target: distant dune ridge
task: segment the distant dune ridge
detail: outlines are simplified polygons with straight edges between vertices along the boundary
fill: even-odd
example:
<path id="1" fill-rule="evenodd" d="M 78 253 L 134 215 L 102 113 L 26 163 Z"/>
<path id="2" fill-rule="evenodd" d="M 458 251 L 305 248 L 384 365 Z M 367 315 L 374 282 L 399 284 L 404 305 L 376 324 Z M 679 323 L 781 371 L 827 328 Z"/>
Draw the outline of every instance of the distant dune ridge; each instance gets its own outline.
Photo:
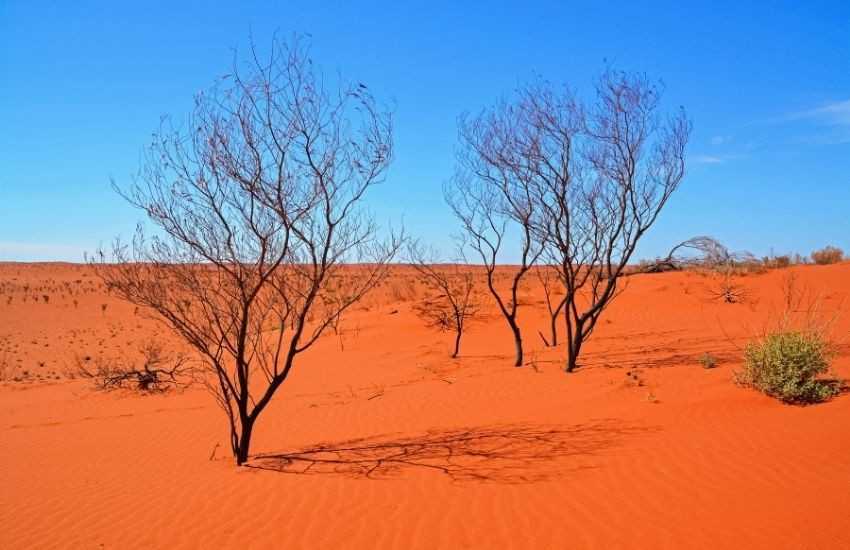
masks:
<path id="1" fill-rule="evenodd" d="M 465 335 L 459 358 L 450 360 L 454 336 L 429 329 L 413 310 L 425 291 L 413 267 L 393 266 L 391 276 L 343 318 L 338 331 L 325 334 L 303 357 L 260 420 L 247 469 L 234 467 L 223 416 L 201 384 L 170 392 L 95 391 L 89 381 L 71 377 L 75 361 L 94 361 L 99 357 L 136 357 L 140 343 L 151 335 L 175 353 L 186 348 L 165 327 L 109 293 L 87 265 L 0 263 L 0 361 L 6 381 L 0 382 L 0 545 L 4 548 L 232 548 L 236 547 L 497 548 L 847 548 L 850 544 L 847 522 L 850 503 L 850 400 L 845 393 L 821 405 L 793 407 L 732 383 L 746 341 L 770 325 L 783 305 L 782 279 L 792 272 L 798 285 L 821 297 L 819 307 L 838 318 L 831 330 L 839 351 L 832 370 L 850 379 L 850 262 L 832 265 L 805 265 L 741 276 L 749 296 L 739 304 L 710 299 L 707 276 L 688 271 L 631 276 L 626 291 L 611 305 L 584 349 L 577 373 L 564 374 L 564 346 L 546 347 L 536 333 L 548 334 L 549 320 L 539 279 L 530 276 L 520 289 L 520 318 L 527 348 L 523 368 L 514 368 L 511 333 L 490 302 Z M 699 358 L 710 352 L 717 367 L 704 369 Z"/>

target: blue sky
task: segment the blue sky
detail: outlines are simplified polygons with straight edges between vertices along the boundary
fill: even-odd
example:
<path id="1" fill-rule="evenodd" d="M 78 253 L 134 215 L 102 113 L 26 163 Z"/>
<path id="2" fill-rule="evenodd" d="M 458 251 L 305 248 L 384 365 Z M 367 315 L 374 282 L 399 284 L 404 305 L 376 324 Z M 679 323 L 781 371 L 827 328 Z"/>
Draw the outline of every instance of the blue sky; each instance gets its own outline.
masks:
<path id="1" fill-rule="evenodd" d="M 181 2 L 40 2 L 7 0 L 0 2 L 0 260 L 82 260 L 83 252 L 132 231 L 140 216 L 109 188 L 110 176 L 125 182 L 137 168 L 140 152 L 164 113 L 180 118 L 189 113 L 193 96 L 229 68 L 233 47 L 246 47 L 250 28 L 261 46 L 275 32 L 311 34 L 313 59 L 326 69 L 368 84 L 379 99 L 395 102 L 396 158 L 383 184 L 369 195 L 368 202 L 381 220 L 403 220 L 407 230 L 451 254 L 449 235 L 457 226 L 443 205 L 440 185 L 453 171 L 457 115 L 466 110 L 480 110 L 535 74 L 585 90 L 608 59 L 618 68 L 643 71 L 666 82 L 666 107 L 684 106 L 694 122 L 685 180 L 637 252 L 641 258 L 663 253 L 674 243 L 698 234 L 712 234 L 733 249 L 757 253 L 807 252 L 830 243 L 850 251 L 850 2 L 464 2 L 329 2 L 289 1 L 245 3 Z"/>

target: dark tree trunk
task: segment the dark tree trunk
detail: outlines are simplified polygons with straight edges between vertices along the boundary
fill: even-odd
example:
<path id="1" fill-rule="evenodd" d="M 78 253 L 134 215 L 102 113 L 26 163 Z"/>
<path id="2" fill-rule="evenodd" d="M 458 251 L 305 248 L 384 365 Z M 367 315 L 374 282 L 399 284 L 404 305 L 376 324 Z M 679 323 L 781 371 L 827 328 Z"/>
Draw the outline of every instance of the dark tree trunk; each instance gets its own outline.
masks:
<path id="1" fill-rule="evenodd" d="M 551 346 L 553 347 L 557 346 L 557 320 L 558 316 L 556 311 L 556 314 L 550 317 L 551 340 Z"/>
<path id="2" fill-rule="evenodd" d="M 456 336 L 454 346 L 454 350 L 450 358 L 456 358 L 459 353 L 459 348 L 462 332 L 462 327 L 457 327 L 456 332 Z"/>
<path id="3" fill-rule="evenodd" d="M 514 321 L 511 325 L 515 341 L 516 353 L 516 360 L 514 366 L 517 367 L 521 367 L 523 363 L 523 350 L 521 336 L 519 328 Z"/>
<path id="4" fill-rule="evenodd" d="M 237 449 L 236 450 L 236 458 L 237 466 L 241 466 L 247 461 L 249 454 L 250 443 L 253 426 L 253 420 L 246 418 L 242 419 L 242 429 Z"/>
<path id="5" fill-rule="evenodd" d="M 583 343 L 583 339 L 581 335 L 583 326 L 579 323 L 575 328 L 575 333 L 572 335 L 568 335 L 567 348 L 567 359 L 565 371 L 568 373 L 572 373 L 577 367 L 577 362 L 581 349 Z"/>

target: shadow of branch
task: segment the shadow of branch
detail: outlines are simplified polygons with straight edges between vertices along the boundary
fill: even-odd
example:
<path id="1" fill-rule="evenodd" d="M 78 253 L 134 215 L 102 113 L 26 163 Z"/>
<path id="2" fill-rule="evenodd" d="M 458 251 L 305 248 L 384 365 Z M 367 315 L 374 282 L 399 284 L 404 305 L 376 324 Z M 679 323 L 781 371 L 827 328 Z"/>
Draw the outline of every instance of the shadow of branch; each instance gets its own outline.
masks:
<path id="1" fill-rule="evenodd" d="M 526 483 L 544 481 L 576 470 L 593 467 L 591 457 L 618 444 L 625 438 L 655 430 L 651 428 L 616 420 L 599 420 L 571 427 L 518 424 L 430 431 L 418 436 L 385 435 L 330 444 L 323 444 L 290 453 L 273 453 L 257 455 L 246 465 L 254 468 L 294 474 L 320 474 L 370 478 L 384 478 L 397 475 L 406 468 L 427 469 L 445 474 L 454 482 Z"/>

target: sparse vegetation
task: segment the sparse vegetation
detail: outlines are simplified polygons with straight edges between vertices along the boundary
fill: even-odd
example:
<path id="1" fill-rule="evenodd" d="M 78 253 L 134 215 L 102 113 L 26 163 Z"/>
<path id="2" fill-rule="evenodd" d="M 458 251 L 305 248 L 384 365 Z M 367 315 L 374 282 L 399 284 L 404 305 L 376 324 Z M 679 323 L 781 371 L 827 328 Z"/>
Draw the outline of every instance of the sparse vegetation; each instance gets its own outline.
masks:
<path id="1" fill-rule="evenodd" d="M 707 369 L 711 369 L 717 367 L 717 359 L 713 354 L 709 352 L 704 352 L 698 359 L 699 363 L 703 368 Z"/>
<path id="2" fill-rule="evenodd" d="M 181 354 L 173 355 L 164 351 L 162 346 L 151 340 L 143 344 L 139 351 L 142 356 L 142 364 L 126 359 L 108 359 L 99 357 L 92 361 L 89 356 L 75 358 L 75 367 L 70 374 L 91 380 L 95 387 L 101 390 L 108 390 L 122 388 L 130 388 L 148 392 L 154 392 L 185 387 L 191 382 L 191 370 L 187 364 L 188 358 Z"/>
<path id="3" fill-rule="evenodd" d="M 625 372 L 626 378 L 626 385 L 641 387 L 645 386 L 646 383 L 644 378 L 640 369 L 631 369 Z"/>
<path id="4" fill-rule="evenodd" d="M 785 268 L 796 265 L 802 265 L 808 262 L 807 258 L 798 253 L 791 255 L 777 255 L 772 253 L 759 259 L 749 252 L 732 252 L 715 238 L 708 236 L 698 236 L 686 240 L 674 246 L 666 256 L 640 262 L 630 274 L 647 273 L 656 273 L 669 271 L 692 270 L 703 273 L 727 270 L 731 269 L 735 274 L 762 273 L 769 270 Z"/>
<path id="5" fill-rule="evenodd" d="M 813 262 L 818 265 L 825 265 L 834 264 L 842 261 L 844 254 L 842 249 L 831 246 L 827 246 L 810 254 Z"/>
<path id="6" fill-rule="evenodd" d="M 654 273 L 670 271 L 677 271 L 690 268 L 707 268 L 728 263 L 732 257 L 728 249 L 715 238 L 708 236 L 693 237 L 675 245 L 665 257 L 649 261 L 644 261 L 638 264 L 637 273 Z"/>
<path id="7" fill-rule="evenodd" d="M 740 384 L 754 388 L 787 403 L 814 403 L 826 400 L 835 395 L 839 390 L 841 381 L 829 374 L 830 362 L 835 353 L 834 348 L 819 330 L 780 330 L 768 334 L 764 337 L 747 343 L 744 353 L 745 363 L 741 370 L 734 374 L 735 381 Z"/>
<path id="8" fill-rule="evenodd" d="M 544 294 L 544 298 L 549 315 L 550 333 L 550 337 L 548 341 L 542 332 L 538 331 L 546 347 L 553 347 L 558 345 L 557 328 L 557 322 L 560 318 L 561 313 L 567 302 L 567 298 L 563 290 L 563 286 L 559 278 L 557 269 L 552 266 L 546 265 L 538 265 L 534 271 L 539 281 Z"/>
<path id="9" fill-rule="evenodd" d="M 473 274 L 468 267 L 456 264 L 440 266 L 434 251 L 428 256 L 421 246 L 411 242 L 408 253 L 413 266 L 423 277 L 423 281 L 429 294 L 421 301 L 413 306 L 414 312 L 430 326 L 440 331 L 451 331 L 455 333 L 454 346 L 450 358 L 456 358 L 459 354 L 461 337 L 469 322 L 479 314 L 482 306 L 482 297 L 477 287 Z"/>
<path id="10" fill-rule="evenodd" d="M 710 275 L 710 279 L 705 288 L 709 299 L 716 300 L 720 300 L 726 303 L 740 303 L 748 301 L 754 297 L 754 290 L 748 285 L 741 280 L 741 275 L 737 274 L 734 265 L 728 263 L 726 266 L 719 268 Z"/>
<path id="11" fill-rule="evenodd" d="M 0 356 L 0 382 L 9 380 L 13 378 L 14 368 L 9 357 L 9 353 L 4 351 Z"/>
<path id="12" fill-rule="evenodd" d="M 656 404 L 660 402 L 660 401 L 656 395 L 651 391 L 647 391 L 643 397 L 642 396 L 641 401 Z"/>

